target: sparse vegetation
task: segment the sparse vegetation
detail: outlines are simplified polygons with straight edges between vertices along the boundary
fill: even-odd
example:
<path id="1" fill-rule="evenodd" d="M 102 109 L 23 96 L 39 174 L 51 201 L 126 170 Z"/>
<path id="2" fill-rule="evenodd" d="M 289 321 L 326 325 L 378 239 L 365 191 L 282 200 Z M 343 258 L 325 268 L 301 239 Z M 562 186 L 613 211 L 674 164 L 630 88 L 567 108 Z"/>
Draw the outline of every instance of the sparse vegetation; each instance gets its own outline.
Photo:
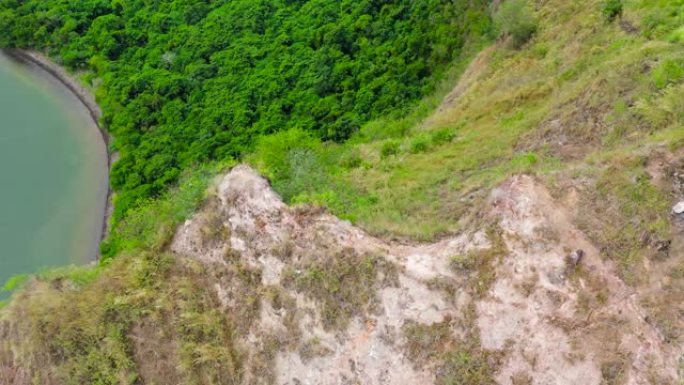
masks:
<path id="1" fill-rule="evenodd" d="M 299 355 L 304 362 L 305 362 L 317 357 L 323 357 L 333 352 L 321 345 L 321 341 L 316 338 L 313 338 L 303 343 L 299 351 Z"/>
<path id="2" fill-rule="evenodd" d="M 484 350 L 480 347 L 478 327 L 474 324 L 475 309 L 470 307 L 464 312 L 462 326 L 465 338 L 457 339 L 453 337 L 455 324 L 448 321 L 431 325 L 425 325 L 410 321 L 403 325 L 402 332 L 406 342 L 404 346 L 408 356 L 417 367 L 422 367 L 427 361 L 438 362 L 436 385 L 495 385 L 493 376 L 499 364 L 498 353 Z"/>
<path id="3" fill-rule="evenodd" d="M 490 225 L 487 234 L 490 243 L 490 247 L 485 249 L 477 249 L 470 252 L 466 255 L 459 255 L 451 257 L 451 267 L 462 274 L 466 274 L 468 281 L 467 288 L 473 290 L 477 295 L 481 296 L 486 293 L 495 278 L 495 264 L 507 255 L 507 249 L 500 230 L 497 225 Z"/>
<path id="4" fill-rule="evenodd" d="M 617 262 L 620 275 L 627 283 L 636 284 L 643 275 L 640 271 L 642 267 L 638 261 L 652 256 L 654 243 L 670 238 L 669 202 L 661 190 L 652 183 L 651 178 L 643 168 L 644 160 L 627 154 L 624 158 L 613 157 L 612 161 L 617 164 L 601 172 L 597 177 L 595 188 L 585 193 L 585 203 L 593 207 L 592 214 L 580 217 L 579 225 L 601 245 L 604 245 L 605 255 Z"/>
<path id="5" fill-rule="evenodd" d="M 202 223 L 200 230 L 201 241 L 203 245 L 211 245 L 226 241 L 230 239 L 230 228 L 224 223 L 222 213 L 219 207 L 220 204 L 215 197 L 209 199 L 202 211 L 203 215 L 200 219 Z"/>
<path id="6" fill-rule="evenodd" d="M 397 268 L 383 258 L 370 255 L 361 255 L 353 250 L 340 250 L 327 256 L 309 256 L 302 262 L 293 266 L 284 272 L 283 283 L 286 287 L 292 287 L 307 294 L 321 305 L 322 326 L 330 330 L 344 330 L 353 316 L 372 313 L 377 291 L 379 284 L 378 279 L 384 279 L 386 285 L 396 279 Z"/>
<path id="7" fill-rule="evenodd" d="M 440 357 L 445 350 L 450 349 L 454 342 L 451 335 L 452 333 L 449 323 L 438 323 L 431 325 L 426 325 L 415 322 L 409 321 L 402 326 L 402 333 L 406 341 L 404 348 L 407 352 L 407 355 L 413 364 L 419 367 L 427 363 Z"/>
<path id="8" fill-rule="evenodd" d="M 496 384 L 493 378 L 493 374 L 494 370 L 490 361 L 491 359 L 490 354 L 480 349 L 478 341 L 473 343 L 476 345 L 466 345 L 452 351 L 447 354 L 444 364 L 440 369 L 440 375 L 437 384 L 442 385 L 492 385 Z"/>
<path id="9" fill-rule="evenodd" d="M 627 368 L 625 367 L 626 363 L 623 361 L 612 361 L 610 362 L 606 362 L 601 365 L 601 372 L 603 380 L 601 385 L 619 385 L 624 384 L 627 377 Z"/>

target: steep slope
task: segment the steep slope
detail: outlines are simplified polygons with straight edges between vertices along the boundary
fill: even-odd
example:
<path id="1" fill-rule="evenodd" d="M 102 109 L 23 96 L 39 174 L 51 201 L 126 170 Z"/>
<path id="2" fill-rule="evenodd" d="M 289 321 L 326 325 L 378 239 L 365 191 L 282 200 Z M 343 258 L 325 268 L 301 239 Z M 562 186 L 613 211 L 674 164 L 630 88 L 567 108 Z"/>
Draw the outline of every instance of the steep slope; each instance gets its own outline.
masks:
<path id="1" fill-rule="evenodd" d="M 88 270 L 34 278 L 2 312 L 0 324 L 0 380 L 11 383 L 212 383 L 315 384 L 338 383 L 387 384 L 679 384 L 684 376 L 680 363 L 684 354 L 684 218 L 671 210 L 684 196 L 684 121 L 681 23 L 684 13 L 679 2 L 630 0 L 613 20 L 604 16 L 606 2 L 549 0 L 528 3 L 538 23 L 536 35 L 522 47 L 511 46 L 506 36 L 454 71 L 463 75 L 403 119 L 371 121 L 345 144 L 322 143 L 302 130 L 290 130 L 264 139 L 248 159 L 270 182 L 245 165 L 220 173 L 206 197 L 201 194 L 209 177 L 181 182 L 179 190 L 132 211 L 109 239 L 121 252 L 110 264 L 91 274 Z M 329 206 L 327 210 L 301 202 Z"/>
<path id="2" fill-rule="evenodd" d="M 679 358 L 684 352 L 684 344 L 666 344 L 658 330 L 647 323 L 637 297 L 600 258 L 598 249 L 570 222 L 566 209 L 555 202 L 541 184 L 529 177 L 514 177 L 493 191 L 487 202 L 484 215 L 491 224 L 488 240 L 483 230 L 448 238 L 434 244 L 410 246 L 381 241 L 323 212 L 286 207 L 263 179 L 241 165 L 220 181 L 216 194 L 217 201 L 186 222 L 177 233 L 170 248 L 176 253 L 203 261 L 213 271 L 230 271 L 240 265 L 262 277 L 249 289 L 228 273 L 216 282 L 216 291 L 227 314 L 241 312 L 240 296 L 273 291 L 278 297 L 263 296 L 238 345 L 246 352 L 247 377 L 263 375 L 262 367 L 250 367 L 260 348 L 274 348 L 273 379 L 267 383 L 335 384 L 344 382 L 369 384 L 444 383 L 456 378 L 465 383 L 478 383 L 490 376 L 502 385 L 519 378 L 530 378 L 534 383 L 597 384 L 608 376 L 622 376 L 625 384 L 671 383 L 678 377 Z M 584 258 L 576 265 L 566 259 L 572 250 L 583 250 Z M 453 365 L 460 353 L 475 361 Z M 468 379 L 472 369 L 481 372 L 482 379 Z M 269 338 L 278 342 L 269 347 Z"/>
<path id="3" fill-rule="evenodd" d="M 286 206 L 261 177 L 245 166 L 237 166 L 219 181 L 204 207 L 178 229 L 169 247 L 174 259 L 195 259 L 204 265 L 203 287 L 232 330 L 232 342 L 226 341 L 235 353 L 235 373 L 229 383 L 322 384 L 355 383 L 369 384 L 528 383 L 582 384 L 617 383 L 633 384 L 676 383 L 684 344 L 670 342 L 649 322 L 638 293 L 624 284 L 588 238 L 572 224 L 566 207 L 557 203 L 540 183 L 527 175 L 510 178 L 490 194 L 482 214 L 487 227 L 451 237 L 432 244 L 407 245 L 382 241 L 316 208 Z M 133 363 L 143 383 L 156 383 L 174 371 L 162 375 L 165 360 L 183 354 L 166 332 L 163 318 L 142 316 L 128 332 Z M 9 383 L 28 383 L 30 376 L 21 370 L 26 357 L 16 356 L 0 372 Z M 22 326 L 3 322 L 5 339 Z M 570 253 L 582 250 L 581 261 L 568 260 Z"/>

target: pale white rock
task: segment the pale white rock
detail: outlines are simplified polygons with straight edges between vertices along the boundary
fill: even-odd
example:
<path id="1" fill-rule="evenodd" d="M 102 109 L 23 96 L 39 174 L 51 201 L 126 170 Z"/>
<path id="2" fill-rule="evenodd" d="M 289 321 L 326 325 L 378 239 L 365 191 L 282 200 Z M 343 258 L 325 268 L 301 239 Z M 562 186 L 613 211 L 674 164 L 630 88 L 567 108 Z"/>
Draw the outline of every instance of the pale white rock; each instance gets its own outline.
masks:
<path id="1" fill-rule="evenodd" d="M 267 335 L 287 339 L 291 330 L 299 330 L 297 346 L 275 352 L 271 382 L 277 385 L 307 384 L 318 385 L 356 383 L 371 385 L 437 384 L 441 361 L 414 363 L 407 354 L 404 327 L 408 322 L 428 326 L 446 323 L 454 341 L 467 337 L 468 328 L 477 332 L 481 348 L 500 352 L 501 358 L 493 378 L 498 385 L 513 385 L 516 377 L 530 378 L 533 385 L 601 385 L 604 359 L 618 353 L 625 360 L 624 385 L 651 385 L 654 374 L 668 384 L 678 378 L 679 359 L 684 353 L 684 346 L 664 343 L 657 329 L 648 323 L 638 297 L 600 257 L 598 249 L 574 223 L 568 207 L 555 201 L 542 184 L 527 176 L 513 176 L 492 192 L 483 216 L 495 220 L 505 247 L 489 268 L 492 276 L 485 293 L 473 294 L 474 272 L 462 272 L 451 269 L 451 258 L 491 246 L 491 240 L 477 227 L 430 244 L 400 244 L 379 239 L 321 210 L 296 210 L 287 206 L 264 179 L 247 166 L 238 166 L 219 181 L 216 191 L 222 223 L 229 227 L 231 237 L 215 242 L 200 242 L 205 212 L 201 212 L 178 228 L 170 250 L 219 268 L 238 259 L 243 265 L 260 271 L 262 287 L 276 286 L 291 299 L 275 307 L 267 297 L 262 298 L 259 316 L 246 335 L 237 336 L 236 342 L 246 353 L 244 383 L 256 383 L 261 367 L 252 363 L 256 347 L 268 343 Z M 372 309 L 358 309 L 344 331 L 324 330 L 321 304 L 305 292 L 299 292 L 281 282 L 283 272 L 306 273 L 298 260 L 336 258 L 351 252 L 384 258 L 396 266 L 396 278 L 378 284 Z M 565 278 L 570 250 L 578 250 L 569 262 L 582 264 L 591 282 L 599 282 L 603 303 L 591 312 L 582 311 L 581 295 L 597 296 L 595 285 Z M 233 279 L 220 279 L 214 289 L 227 314 L 236 311 L 236 296 L 242 292 Z M 300 351 L 305 341 L 317 341 L 323 353 L 304 358 Z M 672 209 L 684 215 L 684 201 Z M 226 261 L 227 249 L 233 259 Z"/>
<path id="2" fill-rule="evenodd" d="M 684 212 L 684 201 L 681 201 L 675 205 L 672 209 L 673 213 L 678 214 L 683 214 Z"/>

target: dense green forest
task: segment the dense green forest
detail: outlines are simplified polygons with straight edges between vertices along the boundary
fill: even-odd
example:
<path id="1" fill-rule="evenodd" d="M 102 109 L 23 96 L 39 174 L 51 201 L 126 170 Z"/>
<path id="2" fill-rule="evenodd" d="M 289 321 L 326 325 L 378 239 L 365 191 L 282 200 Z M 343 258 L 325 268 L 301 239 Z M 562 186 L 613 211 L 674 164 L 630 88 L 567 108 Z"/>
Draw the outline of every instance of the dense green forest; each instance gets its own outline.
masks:
<path id="1" fill-rule="evenodd" d="M 159 194 L 188 167 L 211 160 L 237 158 L 253 147 L 256 137 L 292 128 L 301 129 L 322 140 L 343 141 L 369 120 L 379 116 L 401 116 L 413 102 L 429 93 L 471 35 L 489 34 L 487 0 L 386 0 L 382 1 L 276 0 L 220 0 L 212 1 L 170 0 L 0 0 L 0 46 L 39 49 L 95 86 L 104 113 L 102 124 L 114 135 L 113 150 L 121 153 L 111 172 L 111 184 L 117 192 L 115 219 L 145 199 Z"/>

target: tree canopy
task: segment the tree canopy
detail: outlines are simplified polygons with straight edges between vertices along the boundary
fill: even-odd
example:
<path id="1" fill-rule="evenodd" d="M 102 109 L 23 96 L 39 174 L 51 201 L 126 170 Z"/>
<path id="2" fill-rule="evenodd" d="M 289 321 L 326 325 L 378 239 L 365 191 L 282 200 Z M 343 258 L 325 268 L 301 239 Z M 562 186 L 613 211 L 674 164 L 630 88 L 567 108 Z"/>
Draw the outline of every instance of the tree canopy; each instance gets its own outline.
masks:
<path id="1" fill-rule="evenodd" d="M 0 0 L 0 46 L 39 49 L 73 71 L 86 71 L 88 80 L 98 84 L 97 96 L 104 113 L 102 123 L 114 136 L 113 148 L 122 154 L 111 173 L 111 184 L 118 193 L 115 216 L 119 216 L 140 201 L 163 191 L 187 166 L 208 160 L 239 156 L 251 148 L 257 137 L 292 128 L 302 129 L 323 140 L 343 141 L 369 120 L 380 115 L 402 114 L 414 101 L 429 93 L 470 35 L 488 32 L 487 0 L 211 0 Z"/>

